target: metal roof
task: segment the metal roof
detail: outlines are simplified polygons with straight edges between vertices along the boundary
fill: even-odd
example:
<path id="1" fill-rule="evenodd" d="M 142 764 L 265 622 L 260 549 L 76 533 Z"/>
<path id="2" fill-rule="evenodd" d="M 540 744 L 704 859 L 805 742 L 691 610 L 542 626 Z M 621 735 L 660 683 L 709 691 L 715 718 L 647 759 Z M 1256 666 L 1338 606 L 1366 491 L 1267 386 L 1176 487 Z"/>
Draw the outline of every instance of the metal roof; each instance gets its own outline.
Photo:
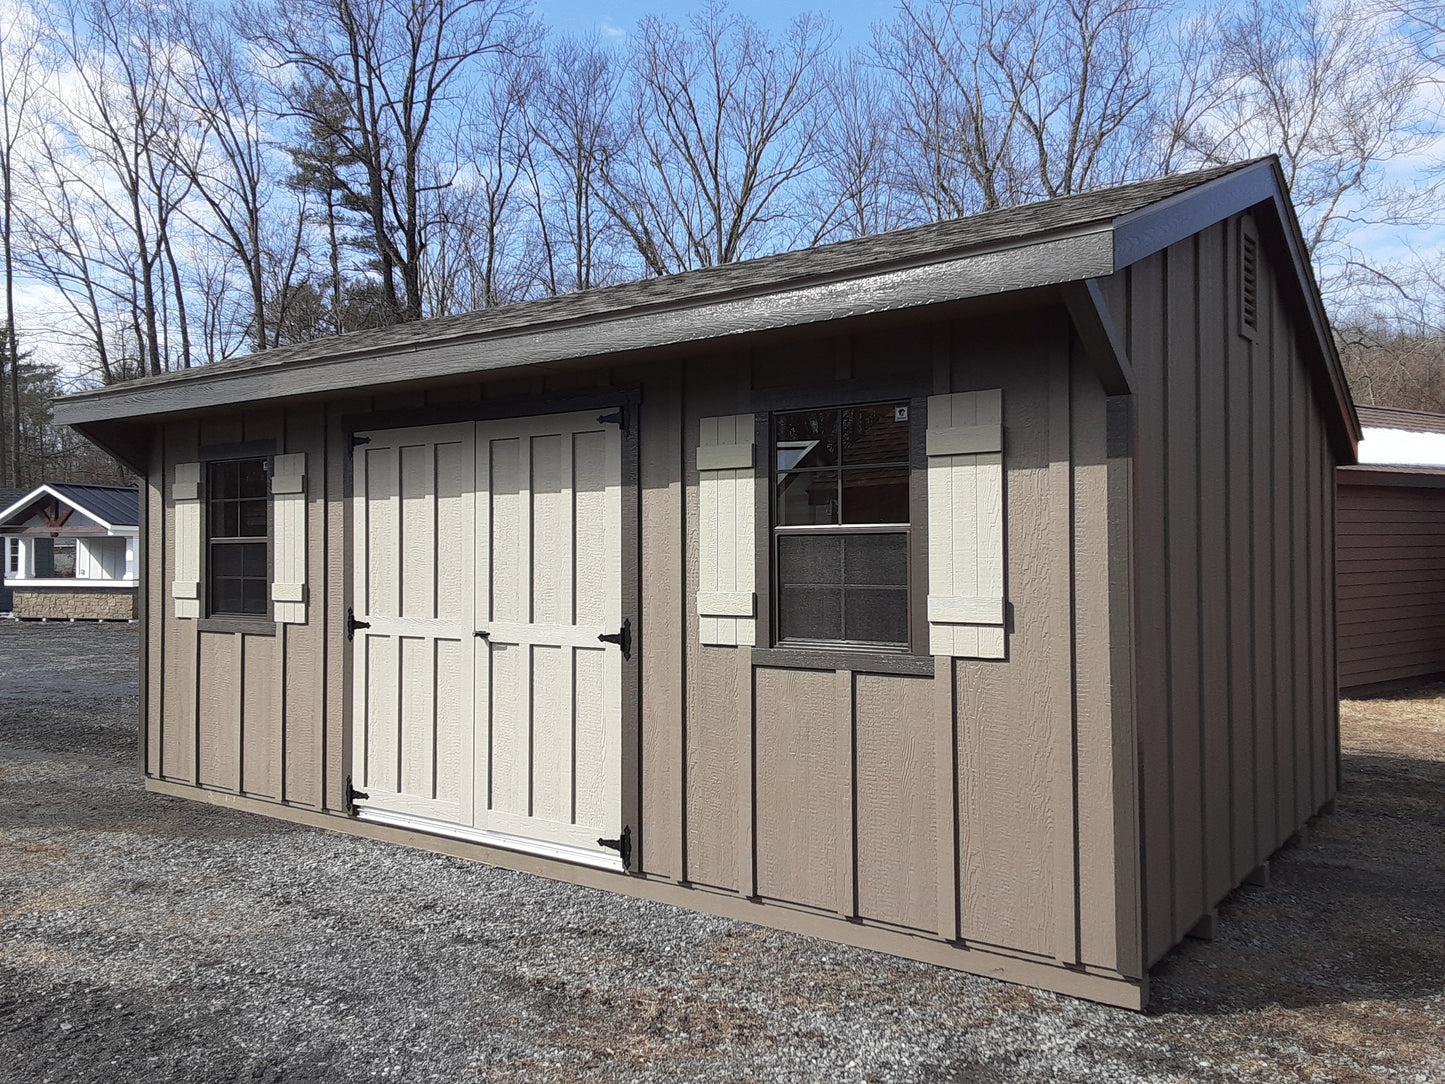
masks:
<path id="1" fill-rule="evenodd" d="M 1433 433 L 1445 433 L 1445 414 L 1393 408 L 1383 408 L 1357 405 L 1357 411 L 1362 427 Z"/>
<path id="2" fill-rule="evenodd" d="M 58 497 L 91 519 L 111 529 L 139 526 L 139 496 L 137 487 L 71 483 L 44 483 L 32 490 L 0 491 L 0 500 L 9 492 L 19 493 L 18 497 L 0 506 L 0 525 L 27 509 L 38 500 L 48 496 Z"/>

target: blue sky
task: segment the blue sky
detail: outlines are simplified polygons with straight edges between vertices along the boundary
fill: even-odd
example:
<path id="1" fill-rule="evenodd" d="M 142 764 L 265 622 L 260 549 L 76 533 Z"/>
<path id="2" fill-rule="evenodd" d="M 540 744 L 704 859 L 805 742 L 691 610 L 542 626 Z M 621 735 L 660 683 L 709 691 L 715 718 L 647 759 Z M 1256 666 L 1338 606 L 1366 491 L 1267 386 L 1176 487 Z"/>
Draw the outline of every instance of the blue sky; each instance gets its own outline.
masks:
<path id="1" fill-rule="evenodd" d="M 582 37 L 595 30 L 601 35 L 615 36 L 629 31 L 646 14 L 658 14 L 681 21 L 701 7 L 701 2 L 668 3 L 663 0 L 536 0 L 535 11 L 546 25 Z M 822 4 L 808 0 L 731 0 L 728 9 L 745 15 L 768 29 L 781 29 L 799 14 L 810 11 L 823 13 L 833 20 L 840 33 L 840 45 L 846 47 L 865 44 L 870 38 L 872 22 L 889 17 L 894 9 L 893 4 L 870 3 L 865 0 L 846 0 L 842 3 Z"/>

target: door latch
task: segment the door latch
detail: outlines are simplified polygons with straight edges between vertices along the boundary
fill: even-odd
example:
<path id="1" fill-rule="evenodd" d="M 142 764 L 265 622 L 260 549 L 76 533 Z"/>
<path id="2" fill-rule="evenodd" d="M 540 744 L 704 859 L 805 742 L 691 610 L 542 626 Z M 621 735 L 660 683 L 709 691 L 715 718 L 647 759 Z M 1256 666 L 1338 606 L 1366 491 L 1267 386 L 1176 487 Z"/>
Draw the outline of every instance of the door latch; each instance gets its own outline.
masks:
<path id="1" fill-rule="evenodd" d="M 615 850 L 620 853 L 624 869 L 630 869 L 632 847 L 630 826 L 624 826 L 620 838 L 616 839 L 599 838 L 597 842 L 599 846 Z"/>
<path id="2" fill-rule="evenodd" d="M 617 644 L 621 649 L 623 660 L 630 660 L 632 638 L 629 618 L 624 620 L 620 631 L 615 634 L 600 634 L 598 638 L 599 642 Z"/>
<path id="3" fill-rule="evenodd" d="M 356 630 L 361 629 L 369 629 L 371 626 L 370 622 L 358 620 L 354 615 L 353 607 L 348 607 L 347 612 L 346 625 L 347 637 L 348 641 L 352 641 Z"/>

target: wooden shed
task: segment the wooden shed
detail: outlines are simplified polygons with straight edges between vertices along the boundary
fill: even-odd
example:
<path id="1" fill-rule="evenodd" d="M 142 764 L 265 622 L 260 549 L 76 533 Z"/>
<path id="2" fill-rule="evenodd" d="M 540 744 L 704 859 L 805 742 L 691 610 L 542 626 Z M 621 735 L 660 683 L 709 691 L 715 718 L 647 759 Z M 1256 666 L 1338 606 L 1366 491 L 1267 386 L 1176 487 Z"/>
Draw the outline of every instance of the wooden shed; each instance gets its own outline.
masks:
<path id="1" fill-rule="evenodd" d="M 1362 429 L 1358 465 L 1341 466 L 1337 475 L 1338 660 L 1340 686 L 1355 695 L 1406 680 L 1445 675 L 1445 415 L 1361 406 L 1358 413 Z"/>
<path id="2" fill-rule="evenodd" d="M 68 397 L 56 413 L 148 479 L 141 759 L 149 789 L 472 858 L 1126 1006 L 1146 1003 L 1148 970 L 1335 794 L 1337 769 L 1333 538 L 1335 466 L 1351 461 L 1358 429 L 1277 162 L 1268 159 L 647 281 L 311 343 Z"/>

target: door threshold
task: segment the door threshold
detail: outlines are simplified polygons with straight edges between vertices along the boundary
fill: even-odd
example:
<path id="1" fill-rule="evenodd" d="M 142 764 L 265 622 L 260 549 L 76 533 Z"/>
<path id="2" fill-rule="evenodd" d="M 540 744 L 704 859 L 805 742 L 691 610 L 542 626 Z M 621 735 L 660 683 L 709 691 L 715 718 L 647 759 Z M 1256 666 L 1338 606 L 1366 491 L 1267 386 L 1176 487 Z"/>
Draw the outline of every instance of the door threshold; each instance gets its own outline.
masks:
<path id="1" fill-rule="evenodd" d="M 446 837 L 620 873 L 625 872 L 620 855 L 610 855 L 567 844 L 546 841 L 493 830 L 479 829 L 416 815 L 358 805 L 356 817 L 364 821 Z"/>

